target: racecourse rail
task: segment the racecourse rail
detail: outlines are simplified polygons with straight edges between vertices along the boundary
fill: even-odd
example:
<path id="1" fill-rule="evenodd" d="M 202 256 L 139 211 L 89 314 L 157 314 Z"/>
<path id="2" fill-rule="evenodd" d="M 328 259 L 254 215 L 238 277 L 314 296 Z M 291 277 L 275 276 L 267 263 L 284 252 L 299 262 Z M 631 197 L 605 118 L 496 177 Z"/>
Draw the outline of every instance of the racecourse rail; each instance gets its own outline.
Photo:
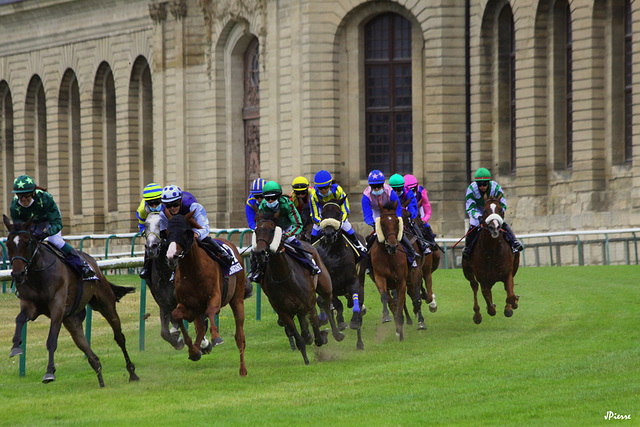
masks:
<path id="1" fill-rule="evenodd" d="M 525 248 L 521 255 L 521 263 L 525 268 L 532 255 L 534 262 L 528 264 L 537 266 L 584 265 L 639 264 L 638 245 L 638 236 L 640 228 L 623 229 L 568 231 L 518 235 Z M 119 274 L 123 268 L 132 273 L 143 264 L 144 245 L 143 238 L 140 233 L 70 235 L 64 237 L 67 242 L 78 242 L 77 248 L 89 253 L 95 258 L 101 270 Z M 436 238 L 444 253 L 444 262 L 441 262 L 441 268 L 459 268 L 464 239 L 448 238 Z M 251 236 L 253 230 L 246 228 L 212 229 L 211 233 L 218 237 L 224 237 L 230 240 L 237 238 L 237 244 L 244 259 L 248 257 L 250 247 L 244 245 L 247 235 Z M 7 282 L 11 282 L 11 268 L 5 243 L 7 238 L 0 238 L 0 244 L 2 251 L 2 269 L 0 275 L 3 293 L 15 291 L 13 286 L 7 287 Z M 146 282 L 141 279 L 140 298 L 139 349 L 143 352 L 145 339 L 146 289 Z M 23 353 L 20 357 L 20 376 L 25 376 L 26 356 L 26 336 L 27 324 L 22 330 Z M 85 327 L 85 333 L 90 343 L 91 333 L 92 311 L 88 305 Z M 261 320 L 261 291 L 258 284 L 256 292 L 256 320 Z M 93 253 L 96 248 L 101 249 L 99 241 L 104 241 L 104 250 L 99 253 Z M 84 247 L 87 240 L 91 244 L 91 252 Z M 113 241 L 131 241 L 117 246 Z M 114 245 L 119 252 L 112 251 Z"/>

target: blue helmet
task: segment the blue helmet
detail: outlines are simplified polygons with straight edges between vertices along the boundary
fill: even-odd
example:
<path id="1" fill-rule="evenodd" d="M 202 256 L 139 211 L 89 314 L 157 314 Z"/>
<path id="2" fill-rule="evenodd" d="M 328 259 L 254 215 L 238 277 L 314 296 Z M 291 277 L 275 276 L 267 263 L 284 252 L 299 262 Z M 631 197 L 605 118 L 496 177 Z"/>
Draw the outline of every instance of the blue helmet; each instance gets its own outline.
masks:
<path id="1" fill-rule="evenodd" d="M 333 179 L 331 175 L 328 171 L 324 170 L 319 170 L 315 175 L 314 179 L 315 187 L 324 187 L 330 185 Z"/>
<path id="2" fill-rule="evenodd" d="M 174 185 L 170 185 L 164 187 L 162 191 L 161 200 L 164 203 L 169 203 L 182 198 L 182 190 L 178 186 Z"/>
<path id="3" fill-rule="evenodd" d="M 383 173 L 379 170 L 373 170 L 369 173 L 368 178 L 368 183 L 369 185 L 376 184 L 384 184 L 385 180 L 385 177 Z"/>
<path id="4" fill-rule="evenodd" d="M 261 178 L 257 178 L 252 181 L 250 188 L 250 194 L 255 196 L 256 195 L 262 195 L 264 184 L 267 182 L 263 179 Z"/>

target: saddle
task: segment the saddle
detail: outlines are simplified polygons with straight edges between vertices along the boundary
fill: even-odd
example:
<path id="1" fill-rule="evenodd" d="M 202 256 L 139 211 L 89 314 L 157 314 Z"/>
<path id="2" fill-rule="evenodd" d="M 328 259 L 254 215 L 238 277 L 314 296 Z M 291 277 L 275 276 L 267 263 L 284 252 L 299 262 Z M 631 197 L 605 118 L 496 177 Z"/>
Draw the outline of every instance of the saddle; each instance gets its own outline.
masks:
<path id="1" fill-rule="evenodd" d="M 211 258 L 215 261 L 219 263 L 223 269 L 225 278 L 236 273 L 242 269 L 241 265 L 236 258 L 232 250 L 223 243 L 219 241 L 218 242 L 223 248 L 227 252 L 234 258 L 234 262 L 228 269 L 223 267 L 223 263 L 220 262 L 220 257 L 214 252 L 213 247 L 210 243 L 199 241 L 198 244 L 207 254 Z"/>

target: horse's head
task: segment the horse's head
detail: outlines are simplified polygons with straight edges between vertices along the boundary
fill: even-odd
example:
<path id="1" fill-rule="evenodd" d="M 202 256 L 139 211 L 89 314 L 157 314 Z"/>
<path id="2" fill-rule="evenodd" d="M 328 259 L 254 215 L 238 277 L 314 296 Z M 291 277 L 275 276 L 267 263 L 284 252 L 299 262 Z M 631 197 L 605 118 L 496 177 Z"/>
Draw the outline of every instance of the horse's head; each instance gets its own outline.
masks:
<path id="1" fill-rule="evenodd" d="M 175 268 L 180 260 L 189 252 L 196 238 L 195 233 L 191 228 L 199 228 L 193 219 L 194 211 L 193 211 L 184 216 L 179 214 L 172 216 L 169 220 L 167 230 L 167 244 L 168 242 L 167 257 L 168 263 L 171 268 Z"/>
<path id="2" fill-rule="evenodd" d="M 343 212 L 342 211 L 342 205 L 345 199 L 341 199 L 334 202 L 329 202 L 324 205 L 322 209 L 320 227 L 323 231 L 327 243 L 331 244 L 335 243 L 340 234 L 339 235 L 342 225 Z"/>
<path id="3" fill-rule="evenodd" d="M 31 219 L 23 223 L 12 224 L 9 218 L 3 214 L 3 220 L 6 227 L 9 232 L 6 243 L 8 254 L 12 268 L 12 278 L 15 283 L 19 285 L 23 284 L 26 279 L 28 270 L 35 255 L 38 242 L 33 236 L 30 230 L 32 223 Z"/>
<path id="4" fill-rule="evenodd" d="M 148 258 L 155 259 L 159 255 L 162 243 L 162 239 L 160 236 L 160 213 L 150 213 L 145 222 L 145 235 L 146 239 L 145 246 L 145 251 Z"/>
<path id="5" fill-rule="evenodd" d="M 278 215 L 273 215 L 269 213 L 260 214 L 257 220 L 255 229 L 252 238 L 252 252 L 254 253 L 259 264 L 265 263 L 271 253 L 277 253 L 282 247 L 282 229 L 277 224 L 277 219 Z"/>
<path id="6" fill-rule="evenodd" d="M 498 199 L 489 198 L 485 203 L 483 213 L 481 220 L 481 226 L 489 231 L 492 238 L 496 238 L 499 236 L 501 227 L 504 221 L 504 212 Z"/>
<path id="7" fill-rule="evenodd" d="M 389 254 L 395 254 L 399 243 L 402 239 L 402 234 L 403 228 L 402 219 L 397 216 L 396 211 L 398 201 L 394 202 L 387 202 L 383 207 L 378 201 L 378 205 L 380 210 L 380 217 L 376 219 L 376 230 L 377 238 L 380 243 L 384 243 L 386 249 Z"/>

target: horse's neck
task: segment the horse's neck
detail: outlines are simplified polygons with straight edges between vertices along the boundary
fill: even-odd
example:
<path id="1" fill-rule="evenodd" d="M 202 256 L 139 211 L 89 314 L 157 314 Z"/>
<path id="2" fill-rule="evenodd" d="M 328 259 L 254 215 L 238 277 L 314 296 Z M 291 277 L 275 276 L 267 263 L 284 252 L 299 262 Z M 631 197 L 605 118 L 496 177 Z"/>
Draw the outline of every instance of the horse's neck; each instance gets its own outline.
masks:
<path id="1" fill-rule="evenodd" d="M 286 253 L 284 251 L 277 253 L 272 253 L 269 257 L 268 266 L 268 270 L 274 278 L 278 278 L 280 280 L 290 273 L 291 269 L 290 261 L 290 257 L 287 257 Z"/>
<path id="2" fill-rule="evenodd" d="M 186 253 L 184 257 L 180 262 L 183 264 L 183 268 L 187 268 L 193 272 L 197 271 L 201 271 L 204 267 L 203 259 L 210 258 L 204 249 L 200 248 L 196 241 L 194 242 L 190 250 Z"/>
<path id="3" fill-rule="evenodd" d="M 501 249 L 502 245 L 507 245 L 501 232 L 497 238 L 493 238 L 488 230 L 483 228 L 479 237 L 478 246 L 482 248 L 484 252 L 496 252 Z"/>

